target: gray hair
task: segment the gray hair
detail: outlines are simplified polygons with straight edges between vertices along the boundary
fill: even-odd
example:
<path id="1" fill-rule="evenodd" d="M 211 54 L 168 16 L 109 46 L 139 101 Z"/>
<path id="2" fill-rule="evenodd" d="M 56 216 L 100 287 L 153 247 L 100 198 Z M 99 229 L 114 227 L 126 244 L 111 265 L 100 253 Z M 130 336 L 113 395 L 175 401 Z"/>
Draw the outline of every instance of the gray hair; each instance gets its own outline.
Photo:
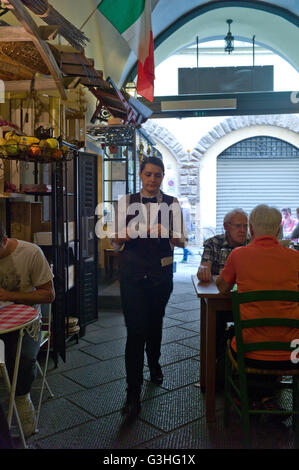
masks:
<path id="1" fill-rule="evenodd" d="M 236 208 L 226 214 L 223 220 L 223 223 L 227 223 L 231 222 L 231 221 L 234 217 L 234 216 L 239 214 L 244 215 L 248 220 L 248 216 L 247 214 L 243 209 L 239 208 Z"/>
<path id="2" fill-rule="evenodd" d="M 3 240 L 6 235 L 6 230 L 4 225 L 0 220 L 0 242 L 1 244 Z"/>
<path id="3" fill-rule="evenodd" d="M 281 213 L 277 208 L 273 207 L 263 204 L 257 206 L 252 210 L 249 218 L 249 222 L 251 225 L 255 236 L 264 236 L 262 235 L 276 236 L 280 226 L 282 218 Z"/>

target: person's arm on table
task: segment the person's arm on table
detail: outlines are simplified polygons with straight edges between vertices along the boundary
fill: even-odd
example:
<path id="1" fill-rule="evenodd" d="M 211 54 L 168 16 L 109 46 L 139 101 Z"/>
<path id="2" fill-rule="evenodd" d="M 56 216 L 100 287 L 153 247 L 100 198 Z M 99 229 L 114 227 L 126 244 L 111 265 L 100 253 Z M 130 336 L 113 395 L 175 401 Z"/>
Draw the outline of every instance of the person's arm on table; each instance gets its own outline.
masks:
<path id="1" fill-rule="evenodd" d="M 234 284 L 230 284 L 225 281 L 221 275 L 219 275 L 216 279 L 216 285 L 220 293 L 224 294 L 230 292 Z"/>
<path id="2" fill-rule="evenodd" d="M 35 290 L 29 292 L 11 291 L 11 292 L 4 289 L 0 288 L 0 301 L 8 301 L 19 304 L 32 305 L 36 304 L 51 303 L 55 300 L 55 294 L 52 280 L 44 284 L 39 286 L 35 286 Z"/>
<path id="3" fill-rule="evenodd" d="M 208 262 L 201 262 L 200 266 L 199 266 L 197 274 L 197 278 L 201 281 L 207 282 L 211 280 L 212 275 L 211 274 L 211 269 L 212 263 L 207 261 Z"/>
<path id="4" fill-rule="evenodd" d="M 236 274 L 233 261 L 234 254 L 232 252 L 227 259 L 225 264 L 224 267 L 219 275 L 216 279 L 216 285 L 220 293 L 224 294 L 230 292 L 234 285 L 236 281 Z"/>

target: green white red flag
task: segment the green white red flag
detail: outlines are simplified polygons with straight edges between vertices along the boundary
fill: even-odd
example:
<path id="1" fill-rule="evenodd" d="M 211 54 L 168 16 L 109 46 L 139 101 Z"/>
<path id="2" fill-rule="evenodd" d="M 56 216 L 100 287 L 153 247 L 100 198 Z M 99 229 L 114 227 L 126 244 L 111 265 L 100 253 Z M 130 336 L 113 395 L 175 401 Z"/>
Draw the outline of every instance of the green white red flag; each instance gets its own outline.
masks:
<path id="1" fill-rule="evenodd" d="M 154 95 L 154 49 L 153 36 L 151 24 L 151 0 L 103 0 L 97 8 L 119 32 L 129 45 L 131 50 L 134 52 L 138 60 L 137 93 L 152 102 Z"/>

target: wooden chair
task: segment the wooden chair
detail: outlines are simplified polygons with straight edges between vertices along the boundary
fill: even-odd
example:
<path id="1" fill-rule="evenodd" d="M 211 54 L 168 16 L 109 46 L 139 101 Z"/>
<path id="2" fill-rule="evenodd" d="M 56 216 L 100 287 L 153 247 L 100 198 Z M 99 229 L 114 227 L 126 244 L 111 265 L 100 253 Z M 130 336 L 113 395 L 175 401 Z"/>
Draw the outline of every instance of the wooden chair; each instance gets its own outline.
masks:
<path id="1" fill-rule="evenodd" d="M 299 448 L 299 363 L 297 363 L 298 368 L 289 370 L 263 369 L 261 360 L 261 368 L 246 367 L 244 354 L 249 351 L 276 350 L 293 351 L 294 349 L 289 342 L 282 342 L 244 343 L 242 337 L 242 330 L 245 328 L 269 326 L 299 328 L 299 320 L 284 318 L 261 318 L 250 320 L 240 320 L 240 305 L 248 302 L 267 301 L 278 301 L 299 302 L 299 292 L 281 290 L 271 291 L 266 291 L 255 291 L 242 293 L 234 292 L 231 294 L 232 298 L 232 306 L 235 329 L 237 352 L 237 361 L 232 355 L 229 340 L 227 346 L 225 370 L 225 388 L 224 421 L 225 426 L 229 426 L 229 419 L 231 406 L 235 409 L 241 418 L 243 431 L 244 447 L 251 447 L 250 430 L 250 415 L 257 414 L 279 414 L 292 415 L 295 434 L 295 447 Z M 280 383 L 279 388 L 292 388 L 293 408 L 286 410 L 270 410 L 250 409 L 249 406 L 247 384 L 247 374 L 270 375 L 280 377 L 285 376 L 292 377 L 292 383 Z M 239 399 L 240 405 L 237 404 L 233 398 L 233 390 Z"/>

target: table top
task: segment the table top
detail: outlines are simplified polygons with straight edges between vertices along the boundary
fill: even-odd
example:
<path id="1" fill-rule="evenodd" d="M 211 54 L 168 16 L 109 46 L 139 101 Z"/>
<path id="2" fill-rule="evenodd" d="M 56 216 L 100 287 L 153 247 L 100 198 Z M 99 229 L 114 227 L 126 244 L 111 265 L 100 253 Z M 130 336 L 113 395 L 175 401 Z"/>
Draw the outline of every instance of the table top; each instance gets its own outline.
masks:
<path id="1" fill-rule="evenodd" d="M 198 280 L 197 275 L 192 275 L 192 280 L 196 293 L 199 298 L 203 297 L 208 298 L 214 298 L 225 299 L 230 298 L 230 293 L 226 294 L 220 294 L 215 282 L 217 277 L 218 276 L 212 276 L 212 277 L 211 281 L 206 282 L 200 281 Z"/>
<path id="2" fill-rule="evenodd" d="M 36 309 L 30 306 L 25 305 L 21 304 L 12 304 L 7 306 L 0 309 L 0 334 L 2 334 L 9 331 L 13 331 L 19 329 L 23 326 L 25 326 L 33 321 L 38 318 L 38 313 Z"/>

